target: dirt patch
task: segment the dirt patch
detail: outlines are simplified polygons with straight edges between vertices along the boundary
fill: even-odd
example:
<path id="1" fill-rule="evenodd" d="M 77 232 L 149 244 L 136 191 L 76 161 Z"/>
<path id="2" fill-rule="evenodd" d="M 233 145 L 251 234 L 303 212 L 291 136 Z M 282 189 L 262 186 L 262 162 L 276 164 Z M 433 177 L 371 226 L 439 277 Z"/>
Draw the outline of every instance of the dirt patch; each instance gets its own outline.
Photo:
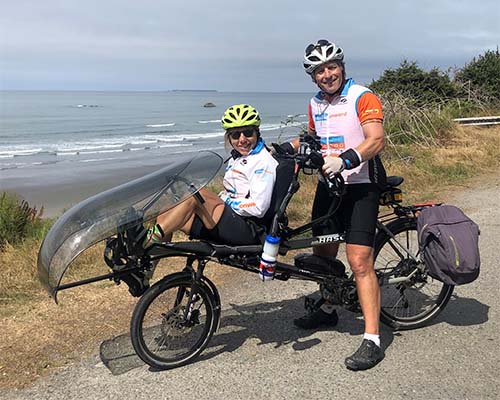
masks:
<path id="1" fill-rule="evenodd" d="M 41 288 L 37 294 L 32 294 L 28 302 L 11 304 L 7 301 L 2 302 L 0 321 L 0 388 L 4 389 L 25 387 L 39 378 L 61 367 L 95 354 L 103 340 L 128 332 L 131 314 L 137 300 L 129 295 L 126 285 L 122 283 L 118 286 L 111 282 L 105 281 L 63 291 L 59 295 L 59 306 Z M 207 266 L 207 276 L 220 286 L 233 271 L 215 264 Z M 160 264 L 155 275 L 157 279 L 167 274 L 181 269 L 181 267 Z"/>

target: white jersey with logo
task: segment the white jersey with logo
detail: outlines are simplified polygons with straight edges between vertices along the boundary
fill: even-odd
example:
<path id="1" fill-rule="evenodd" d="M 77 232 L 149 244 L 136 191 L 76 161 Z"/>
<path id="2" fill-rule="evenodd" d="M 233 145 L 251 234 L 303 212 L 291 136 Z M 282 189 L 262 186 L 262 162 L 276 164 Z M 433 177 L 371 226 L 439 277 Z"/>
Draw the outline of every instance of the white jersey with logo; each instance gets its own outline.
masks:
<path id="1" fill-rule="evenodd" d="M 255 217 L 260 218 L 264 216 L 270 205 L 273 190 L 276 177 L 276 170 L 278 163 L 266 148 L 263 140 L 260 138 L 255 148 L 246 156 L 241 156 L 235 159 L 231 158 L 228 162 L 225 173 L 223 183 L 225 190 L 219 193 L 220 198 L 228 205 L 232 208 L 235 213 L 244 217 Z"/>
<path id="2" fill-rule="evenodd" d="M 309 107 L 309 129 L 315 131 L 320 138 L 323 156 L 338 155 L 351 148 L 353 149 L 360 145 L 365 139 L 361 123 L 369 119 L 382 119 L 382 112 L 379 100 L 370 90 L 365 87 L 355 84 L 353 80 L 348 79 L 340 95 L 336 97 L 330 102 L 324 99 L 320 92 L 311 99 Z M 346 184 L 370 183 L 368 162 L 364 161 L 356 168 L 341 172 Z M 360 97 L 369 93 L 364 99 L 360 107 Z"/>

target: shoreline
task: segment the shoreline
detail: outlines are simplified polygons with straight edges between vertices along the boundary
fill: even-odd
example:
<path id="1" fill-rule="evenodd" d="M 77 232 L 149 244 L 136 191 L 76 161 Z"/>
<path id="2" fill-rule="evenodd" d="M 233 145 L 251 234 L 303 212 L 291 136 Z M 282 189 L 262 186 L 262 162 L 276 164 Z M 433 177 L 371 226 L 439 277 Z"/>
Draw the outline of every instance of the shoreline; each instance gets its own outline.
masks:
<path id="1" fill-rule="evenodd" d="M 10 176 L 2 176 L 0 183 L 0 192 L 11 193 L 28 202 L 30 206 L 39 210 L 43 209 L 42 218 L 50 218 L 59 217 L 67 210 L 89 197 L 156 171 L 182 158 L 182 157 L 157 157 L 149 159 L 133 160 L 126 160 L 116 163 L 103 163 L 99 165 L 80 165 L 78 169 L 68 168 L 51 168 L 46 170 L 24 169 L 11 172 Z"/>
<path id="2" fill-rule="evenodd" d="M 162 167 L 148 167 L 139 168 L 133 167 L 118 171 L 95 174 L 95 176 L 89 177 L 84 177 L 78 180 L 61 183 L 51 182 L 47 183 L 39 182 L 39 183 L 19 185 L 14 184 L 4 189 L 2 184 L 2 190 L 15 195 L 28 202 L 29 205 L 39 210 L 43 209 L 42 218 L 49 218 L 59 217 L 67 210 L 82 201 L 94 195 L 124 183 L 143 176 L 155 171 Z"/>

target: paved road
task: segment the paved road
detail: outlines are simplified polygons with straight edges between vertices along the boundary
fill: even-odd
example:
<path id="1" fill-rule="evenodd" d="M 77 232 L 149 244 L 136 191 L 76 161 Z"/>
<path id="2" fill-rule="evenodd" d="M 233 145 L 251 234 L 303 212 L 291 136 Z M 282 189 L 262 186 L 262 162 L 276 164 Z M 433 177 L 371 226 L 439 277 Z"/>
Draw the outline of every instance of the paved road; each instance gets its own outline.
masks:
<path id="1" fill-rule="evenodd" d="M 335 329 L 306 332 L 294 328 L 290 320 L 302 312 L 302 296 L 316 290 L 315 284 L 301 282 L 273 282 L 262 284 L 254 274 L 236 273 L 233 287 L 221 289 L 223 305 L 221 328 L 199 360 L 191 365 L 171 371 L 153 372 L 134 355 L 126 335 L 104 341 L 101 346 L 102 355 L 66 368 L 23 391 L 0 392 L 1 399 L 187 399 L 326 399 L 500 399 L 500 381 L 497 369 L 500 361 L 499 333 L 500 277 L 498 257 L 500 230 L 499 187 L 500 179 L 496 177 L 496 183 L 474 190 L 466 190 L 449 201 L 462 207 L 481 227 L 482 272 L 478 280 L 470 285 L 458 287 L 447 308 L 430 326 L 414 331 L 392 332 L 383 326 L 382 335 L 387 358 L 371 371 L 353 372 L 344 369 L 343 361 L 360 343 L 363 326 L 361 318 L 346 311 L 340 311 L 341 323 Z"/>

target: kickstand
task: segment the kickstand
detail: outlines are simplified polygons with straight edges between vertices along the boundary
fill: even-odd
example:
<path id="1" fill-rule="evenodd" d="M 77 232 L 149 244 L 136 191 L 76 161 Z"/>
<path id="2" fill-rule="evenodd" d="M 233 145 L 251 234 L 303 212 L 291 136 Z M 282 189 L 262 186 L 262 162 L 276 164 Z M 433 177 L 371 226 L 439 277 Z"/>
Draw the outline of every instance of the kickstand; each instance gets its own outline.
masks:
<path id="1" fill-rule="evenodd" d="M 326 300 L 323 298 L 317 299 L 317 300 L 311 297 L 306 296 L 304 302 L 304 307 L 308 313 L 311 313 L 317 310 L 324 304 Z"/>

